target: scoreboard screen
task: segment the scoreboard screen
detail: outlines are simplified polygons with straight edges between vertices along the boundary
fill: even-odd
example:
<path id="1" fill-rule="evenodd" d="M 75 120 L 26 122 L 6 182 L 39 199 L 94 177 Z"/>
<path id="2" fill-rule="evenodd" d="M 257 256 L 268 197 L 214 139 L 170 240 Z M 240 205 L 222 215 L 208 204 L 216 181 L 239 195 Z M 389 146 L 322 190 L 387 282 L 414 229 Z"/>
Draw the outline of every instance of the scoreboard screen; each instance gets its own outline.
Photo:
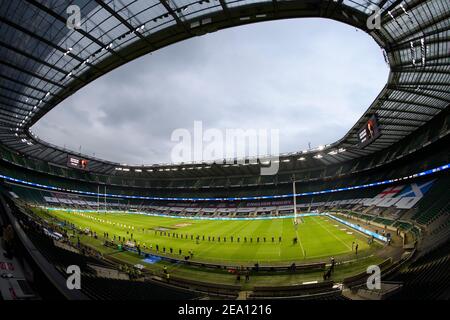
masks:
<path id="1" fill-rule="evenodd" d="M 88 170 L 88 166 L 89 162 L 88 160 L 79 158 L 74 156 L 69 155 L 68 157 L 67 164 L 68 167 L 73 168 L 84 170 Z"/>
<path id="2" fill-rule="evenodd" d="M 369 119 L 364 126 L 358 133 L 359 143 L 358 147 L 362 148 L 366 146 L 372 142 L 377 138 L 380 136 L 380 128 L 379 130 L 377 119 L 375 115 L 374 115 L 369 118 Z"/>

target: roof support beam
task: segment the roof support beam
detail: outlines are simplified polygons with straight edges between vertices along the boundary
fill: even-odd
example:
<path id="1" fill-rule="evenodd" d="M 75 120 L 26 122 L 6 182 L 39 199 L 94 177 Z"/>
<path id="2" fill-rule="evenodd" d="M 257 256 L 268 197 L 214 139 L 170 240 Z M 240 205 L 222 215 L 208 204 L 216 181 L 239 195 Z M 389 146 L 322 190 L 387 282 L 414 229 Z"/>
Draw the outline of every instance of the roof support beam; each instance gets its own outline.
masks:
<path id="1" fill-rule="evenodd" d="M 389 108 L 379 107 L 380 108 L 376 108 L 381 111 L 385 111 L 396 112 L 404 114 L 415 114 L 425 116 L 432 117 L 435 115 L 433 114 L 428 114 L 430 113 L 416 111 L 410 110 L 406 110 Z"/>
<path id="2" fill-rule="evenodd" d="M 9 123 L 7 123 L 0 121 L 0 132 L 4 131 L 5 132 L 12 133 L 13 131 L 11 130 L 17 128 Z M 11 129 L 9 130 L 6 129 Z"/>
<path id="3" fill-rule="evenodd" d="M 15 121 L 24 120 L 27 115 L 27 113 L 23 114 L 24 113 L 17 113 L 11 110 L 12 109 L 7 109 L 3 108 L 0 104 L 0 112 L 6 116 L 7 116 L 14 120 Z"/>
<path id="4" fill-rule="evenodd" d="M 28 155 L 32 155 L 35 151 L 40 150 L 40 149 L 39 145 L 32 144 L 30 145 L 27 144 L 20 150 L 24 153 Z"/>
<path id="5" fill-rule="evenodd" d="M 404 117 L 396 116 L 392 116 L 382 115 L 381 117 L 385 119 L 391 119 L 403 121 L 410 121 L 415 122 L 424 123 L 428 122 L 426 120 L 416 119 L 412 119 Z"/>
<path id="6" fill-rule="evenodd" d="M 8 107 L 6 108 L 10 110 L 17 109 L 18 109 L 27 113 L 31 111 L 31 109 L 25 109 L 21 107 L 9 104 L 10 103 L 0 102 L 0 105 L 3 106 Z"/>
<path id="7" fill-rule="evenodd" d="M 426 108 L 442 111 L 444 109 L 434 106 L 432 106 L 414 101 L 402 100 L 395 99 L 391 98 L 388 98 L 379 100 L 383 101 L 396 103 L 413 105 L 420 106 Z"/>
<path id="8" fill-rule="evenodd" d="M 12 112 L 11 110 L 16 109 L 17 109 L 26 113 L 28 113 L 33 109 L 26 109 L 18 106 L 12 105 L 9 104 L 2 101 L 0 102 L 0 106 L 3 106 L 7 108 L 4 110 L 8 110 Z"/>
<path id="9" fill-rule="evenodd" d="M 67 52 L 67 48 L 63 48 L 40 36 L 26 29 L 21 26 L 16 24 L 13 22 L 8 20 L 1 16 L 0 17 L 0 22 L 4 23 L 17 30 L 43 43 L 50 47 L 51 47 L 57 50 L 63 54 Z M 69 52 L 67 55 L 76 60 L 82 63 L 84 60 L 74 54 Z"/>
<path id="10" fill-rule="evenodd" d="M 450 70 L 444 70 L 436 68 L 431 69 L 433 70 L 428 70 L 422 67 L 416 68 L 404 68 L 394 67 L 390 70 L 392 70 L 392 72 L 403 73 L 409 73 L 420 74 L 424 73 L 443 74 L 450 74 Z"/>
<path id="11" fill-rule="evenodd" d="M 438 89 L 435 87 L 428 87 L 414 83 L 415 84 L 397 85 L 392 84 L 388 87 L 392 90 L 408 89 L 412 90 L 416 92 L 428 91 L 441 93 L 446 95 L 448 94 L 448 90 L 442 90 Z M 439 84 L 439 86 L 446 87 L 445 85 L 441 84 Z"/>
<path id="12" fill-rule="evenodd" d="M 386 128 L 388 129 L 384 129 L 388 131 L 399 132 L 403 132 L 407 134 L 405 135 L 409 135 L 411 132 L 411 130 L 407 130 L 398 128 Z M 392 124 L 388 124 L 386 125 L 391 125 L 392 127 Z"/>
<path id="13" fill-rule="evenodd" d="M 0 46 L 1 46 L 22 56 L 26 57 L 26 58 L 37 62 L 42 65 L 44 65 L 65 75 L 66 75 L 70 72 L 68 72 L 62 69 L 39 58 L 19 49 L 4 42 L 0 40 Z"/>
<path id="14" fill-rule="evenodd" d="M 411 42 L 420 42 L 421 39 L 426 38 L 430 35 L 433 35 L 428 33 L 425 36 L 417 37 L 413 39 L 408 40 L 407 42 L 403 42 L 399 44 L 396 44 L 392 46 L 390 52 L 397 52 L 403 50 L 410 50 L 410 46 Z M 450 41 L 450 37 L 446 36 L 444 37 L 437 37 L 425 40 L 425 44 L 429 45 L 430 44 L 442 44 Z M 439 33 L 447 30 L 448 29 L 440 28 L 443 31 L 439 31 L 435 30 L 434 34 Z"/>
<path id="15" fill-rule="evenodd" d="M 180 26 L 189 34 L 191 33 L 190 30 L 180 18 L 173 10 L 170 5 L 169 6 L 168 0 L 159 0 L 159 1 L 165 8 L 170 15 L 175 19 L 176 23 Z"/>
<path id="16" fill-rule="evenodd" d="M 32 86 L 27 83 L 23 82 L 19 80 L 17 80 L 8 76 L 0 74 L 0 78 L 2 78 L 4 79 L 12 82 L 32 89 L 43 93 L 45 94 L 47 93 L 46 91 L 36 87 Z"/>
<path id="17" fill-rule="evenodd" d="M 7 122 L 15 127 L 17 126 L 17 122 L 13 121 L 16 119 L 9 117 L 11 116 L 6 116 L 0 115 L 0 118 Z"/>
<path id="18" fill-rule="evenodd" d="M 0 84 L 0 89 L 4 90 L 8 92 L 12 92 L 16 94 L 26 98 L 31 99 L 38 101 L 41 99 L 34 96 L 27 95 L 23 92 L 15 90 L 15 89 L 4 86 Z"/>
<path id="19" fill-rule="evenodd" d="M 421 92 L 419 93 L 412 90 L 409 90 L 405 88 L 400 87 L 396 88 L 388 86 L 388 89 L 395 90 L 412 94 L 412 95 L 429 97 L 430 98 L 440 100 L 445 102 L 450 103 L 450 99 L 448 99 L 438 96 L 433 95 L 423 92 Z"/>
<path id="20" fill-rule="evenodd" d="M 35 0 L 24 0 L 37 8 L 42 11 L 51 16 L 65 25 L 66 23 L 66 19 L 55 12 L 46 6 Z M 125 62 L 124 58 L 122 57 L 116 52 L 103 43 L 97 38 L 81 29 L 74 29 L 75 31 L 79 33 L 84 37 L 88 39 L 102 48 L 104 48 L 112 54 L 117 56 L 120 59 Z"/>
<path id="21" fill-rule="evenodd" d="M 224 12 L 228 19 L 229 18 L 231 17 L 230 11 L 226 2 L 224 1 L 226 0 L 219 0 L 219 1 Z M 276 3 L 276 0 L 272 0 L 275 1 Z"/>
<path id="22" fill-rule="evenodd" d="M 5 95 L 0 93 L 0 98 L 1 98 L 13 101 L 13 102 L 20 103 L 24 105 L 30 106 L 31 108 L 30 110 L 24 109 L 23 110 L 27 111 L 31 111 L 31 110 L 34 106 L 34 105 L 29 103 L 29 102 L 19 100 Z"/>
<path id="23" fill-rule="evenodd" d="M 96 4 L 97 3 L 104 9 L 109 13 L 127 28 L 131 31 L 135 31 L 134 32 L 140 39 L 145 41 L 148 45 L 154 49 L 155 49 L 152 43 L 147 39 L 138 31 L 136 31 L 136 27 L 133 26 L 125 19 L 118 13 L 102 0 L 96 0 Z"/>
<path id="24" fill-rule="evenodd" d="M 382 9 L 388 0 L 381 0 L 379 4 L 378 5 L 379 8 Z"/>
<path id="25" fill-rule="evenodd" d="M 272 4 L 274 9 L 274 12 L 277 13 L 279 9 L 278 2 L 277 0 L 272 0 Z"/>
<path id="26" fill-rule="evenodd" d="M 422 81 L 424 82 L 418 81 L 409 81 L 407 82 L 403 82 L 396 84 L 399 86 L 419 87 L 434 86 L 440 86 L 448 88 L 448 83 L 444 81 L 445 82 L 431 81 Z M 448 90 L 444 91 L 441 91 L 448 93 Z"/>
<path id="27" fill-rule="evenodd" d="M 395 13 L 397 12 L 392 12 L 394 10 L 400 10 L 398 6 L 404 1 L 402 0 L 397 0 L 394 2 L 385 9 L 381 15 L 381 18 L 384 20 L 388 14 L 388 11 L 392 11 L 390 12 L 395 16 Z M 413 3 L 409 3 L 409 4 L 406 9 L 408 13 L 409 12 L 410 12 L 424 1 L 422 0 L 415 0 L 417 1 Z M 403 14 L 403 11 L 401 11 L 401 13 L 395 17 L 397 17 L 398 17 Z M 383 24 L 387 22 L 386 21 L 382 21 Z"/>
<path id="28" fill-rule="evenodd" d="M 19 148 L 21 147 L 21 143 L 16 139 L 11 138 L 9 139 L 2 139 L 2 141 L 8 148 L 12 149 L 16 153 L 20 152 Z"/>
<path id="29" fill-rule="evenodd" d="M 402 2 L 404 1 L 402 0 L 395 0 L 394 2 L 387 7 L 384 11 L 381 16 L 382 17 L 386 15 L 388 11 L 392 11 L 394 9 Z M 384 2 L 383 5 L 385 4 Z"/>
<path id="30" fill-rule="evenodd" d="M 430 27 L 437 24 L 450 18 L 450 12 L 446 14 L 441 16 L 442 17 L 435 18 L 423 25 L 419 25 L 419 30 L 416 29 L 418 28 L 414 28 L 413 30 L 402 35 L 398 38 L 394 40 L 398 43 L 401 43 L 406 39 L 416 33 L 420 32 L 420 31 Z"/>

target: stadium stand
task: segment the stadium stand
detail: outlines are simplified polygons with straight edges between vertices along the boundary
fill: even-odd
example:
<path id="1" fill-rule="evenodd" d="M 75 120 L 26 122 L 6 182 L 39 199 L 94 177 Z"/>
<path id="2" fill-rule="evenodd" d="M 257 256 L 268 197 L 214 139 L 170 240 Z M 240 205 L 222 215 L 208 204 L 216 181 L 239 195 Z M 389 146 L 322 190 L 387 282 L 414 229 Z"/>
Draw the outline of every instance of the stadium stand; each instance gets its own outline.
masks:
<path id="1" fill-rule="evenodd" d="M 201 296 L 191 291 L 183 291 L 183 290 L 154 282 L 145 281 L 143 282 L 100 278 L 89 274 L 85 274 L 82 276 L 83 290 L 90 298 L 98 300 L 179 300 L 184 300 L 193 299 Z"/>
<path id="2" fill-rule="evenodd" d="M 449 3 L 440 0 L 368 1 L 364 0 L 338 1 L 229 1 L 188 3 L 182 0 L 166 8 L 171 14 L 159 12 L 160 4 L 137 0 L 126 6 L 128 19 L 122 19 L 120 9 L 104 1 L 84 1 L 83 11 L 92 27 L 78 32 L 61 27 L 61 20 L 66 14 L 64 1 L 0 1 L 0 128 L 0 223 L 12 225 L 15 234 L 14 251 L 35 273 L 27 291 L 34 291 L 34 298 L 119 300 L 126 299 L 197 299 L 205 297 L 241 298 L 243 292 L 251 292 L 246 298 L 345 300 L 342 288 L 361 286 L 368 274 L 356 271 L 338 280 L 299 284 L 273 285 L 224 284 L 174 275 L 169 280 L 158 271 L 142 271 L 129 261 L 120 269 L 121 260 L 113 255 L 108 257 L 84 243 L 75 244 L 68 240 L 71 236 L 84 235 L 82 230 L 35 214 L 36 210 L 64 209 L 148 214 L 189 218 L 248 218 L 287 217 L 301 213 L 331 213 L 354 223 L 353 231 L 362 225 L 375 231 L 371 235 L 379 236 L 378 231 L 392 233 L 401 243 L 394 249 L 387 240 L 379 254 L 387 281 L 401 285 L 403 289 L 393 295 L 392 299 L 449 299 L 450 195 L 449 191 L 450 101 L 448 62 Z M 249 23 L 296 17 L 322 17 L 346 23 L 369 34 L 382 49 L 385 60 L 391 70 L 387 84 L 366 111 L 341 139 L 322 147 L 278 155 L 279 171 L 272 175 L 261 175 L 264 159 L 220 159 L 215 162 L 139 165 L 125 165 L 68 150 L 39 139 L 30 128 L 57 105 L 86 85 L 129 61 L 173 43 L 214 31 Z M 83 267 L 83 289 L 78 291 L 67 290 L 65 269 L 74 263 Z M 298 275 L 316 271 L 320 276 L 327 264 L 323 260 L 298 265 Z M 366 24 L 373 5 L 380 6 L 381 27 L 371 31 Z M 208 274 L 224 265 L 189 261 L 184 264 Z M 261 264 L 260 269 L 272 276 L 285 272 L 286 265 Z M 380 134 L 367 140 L 361 139 L 375 121 Z M 97 236 L 89 229 L 86 236 L 90 241 Z M 72 164 L 71 160 L 89 164 L 84 167 Z M 405 29 L 399 24 L 406 21 L 414 22 Z M 164 262 L 179 263 L 166 255 Z M 298 195 L 292 197 L 294 181 Z M 176 15 L 186 10 L 182 19 Z"/>
<path id="3" fill-rule="evenodd" d="M 333 291 L 333 281 L 323 281 L 323 282 L 300 284 L 302 285 L 284 286 L 272 286 L 268 287 L 264 286 L 255 286 L 253 291 L 250 295 L 250 298 L 258 299 L 265 298 L 277 297 L 290 296 L 304 296 L 326 292 L 329 293 Z M 335 290 L 338 291 L 338 289 Z"/>
<path id="4" fill-rule="evenodd" d="M 441 215 L 449 213 L 450 205 L 448 197 L 448 187 L 450 184 L 450 177 L 446 176 L 436 182 L 437 185 L 432 188 L 428 197 L 421 202 L 418 208 L 418 213 L 411 218 L 421 224 L 428 225 L 431 223 Z"/>
<path id="5" fill-rule="evenodd" d="M 45 258 L 47 262 L 54 266 L 62 275 L 66 275 L 67 266 L 76 265 L 83 271 L 82 278 L 83 283 L 82 292 L 90 298 L 104 300 L 144 300 L 148 299 L 157 300 L 178 300 L 193 299 L 198 298 L 200 294 L 190 290 L 185 290 L 173 286 L 161 284 L 155 281 L 137 281 L 110 279 L 97 276 L 93 268 L 95 266 L 99 266 L 109 268 L 117 267 L 90 252 L 88 248 L 80 248 L 80 251 L 73 248 L 67 251 L 68 245 L 65 250 L 60 246 L 56 246 L 55 243 L 62 240 L 56 240 L 51 236 L 56 233 L 49 226 L 45 226 L 42 221 L 35 221 L 28 216 L 20 209 L 11 202 L 9 202 L 9 206 L 19 220 L 20 225 L 25 231 L 27 236 Z M 51 282 L 55 279 L 47 279 Z M 81 299 L 80 295 L 77 299 Z"/>
<path id="6" fill-rule="evenodd" d="M 411 299 L 432 300 L 441 299 L 448 300 L 450 297 L 449 285 L 450 287 L 450 275 L 448 271 L 450 268 L 450 248 L 448 242 L 446 244 L 429 252 L 415 261 L 397 275 L 389 279 L 391 280 L 403 283 L 403 287 L 401 291 L 392 298 L 395 299 L 404 300 Z"/>

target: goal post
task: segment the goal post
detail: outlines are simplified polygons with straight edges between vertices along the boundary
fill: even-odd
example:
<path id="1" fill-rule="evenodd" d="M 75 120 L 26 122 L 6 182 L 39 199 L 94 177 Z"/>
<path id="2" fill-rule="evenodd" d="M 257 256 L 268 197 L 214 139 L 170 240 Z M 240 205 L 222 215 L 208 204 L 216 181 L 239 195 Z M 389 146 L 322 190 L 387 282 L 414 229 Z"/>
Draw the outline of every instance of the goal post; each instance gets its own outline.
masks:
<path id="1" fill-rule="evenodd" d="M 303 222 L 301 216 L 299 217 L 298 213 L 297 212 L 296 189 L 296 185 L 295 176 L 293 176 L 292 179 L 293 200 L 293 207 L 294 217 L 293 222 L 296 229 L 297 230 L 298 223 L 299 223 Z"/>
<path id="2" fill-rule="evenodd" d="M 294 225 L 297 225 L 298 221 L 297 220 L 297 213 L 296 196 L 296 188 L 295 179 L 293 175 L 292 180 L 293 198 L 293 205 L 294 221 L 293 220 Z"/>

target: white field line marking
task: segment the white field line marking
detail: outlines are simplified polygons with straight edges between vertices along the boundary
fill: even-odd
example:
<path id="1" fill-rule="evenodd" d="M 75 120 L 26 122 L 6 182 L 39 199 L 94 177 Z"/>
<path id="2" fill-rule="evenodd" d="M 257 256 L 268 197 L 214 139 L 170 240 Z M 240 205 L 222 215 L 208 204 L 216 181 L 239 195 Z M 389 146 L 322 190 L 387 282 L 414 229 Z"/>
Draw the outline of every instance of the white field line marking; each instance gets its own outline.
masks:
<path id="1" fill-rule="evenodd" d="M 339 238 L 334 234 L 331 232 L 320 223 L 314 219 L 316 218 L 314 217 L 312 217 L 314 221 L 329 233 L 335 238 L 345 245 L 345 246 L 351 250 L 352 250 L 351 246 L 350 246 L 343 241 L 343 240 Z"/>
<path id="2" fill-rule="evenodd" d="M 306 257 L 306 254 L 304 249 L 302 243 L 298 234 L 298 231 L 296 231 L 296 236 L 298 240 L 300 246 L 302 250 L 303 257 Z"/>
<path id="3" fill-rule="evenodd" d="M 303 257 L 306 257 L 306 254 L 304 249 L 300 238 L 298 232 L 298 230 L 295 230 L 297 239 L 298 239 L 298 242 L 302 250 Z"/>

